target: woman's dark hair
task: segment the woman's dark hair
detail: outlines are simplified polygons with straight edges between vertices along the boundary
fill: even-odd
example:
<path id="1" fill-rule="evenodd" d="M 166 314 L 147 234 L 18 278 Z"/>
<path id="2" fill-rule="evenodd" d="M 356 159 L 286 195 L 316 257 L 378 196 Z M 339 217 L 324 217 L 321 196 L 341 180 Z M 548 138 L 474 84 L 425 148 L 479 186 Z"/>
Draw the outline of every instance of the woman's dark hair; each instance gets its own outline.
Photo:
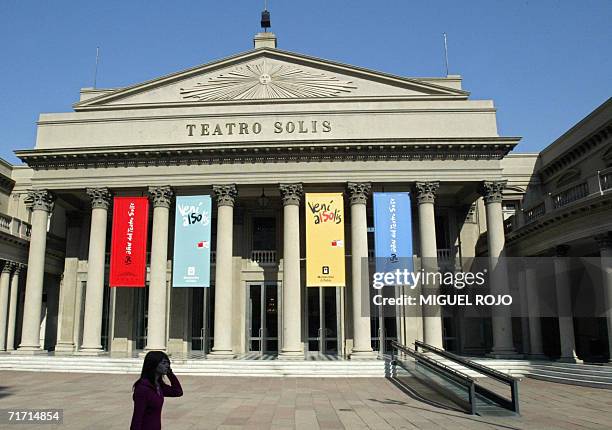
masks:
<path id="1" fill-rule="evenodd" d="M 170 361 L 166 353 L 159 351 L 149 351 L 146 355 L 144 359 L 143 366 L 140 378 L 133 385 L 133 390 L 137 383 L 143 379 L 147 380 L 155 387 L 156 369 L 160 362 L 164 359 Z"/>

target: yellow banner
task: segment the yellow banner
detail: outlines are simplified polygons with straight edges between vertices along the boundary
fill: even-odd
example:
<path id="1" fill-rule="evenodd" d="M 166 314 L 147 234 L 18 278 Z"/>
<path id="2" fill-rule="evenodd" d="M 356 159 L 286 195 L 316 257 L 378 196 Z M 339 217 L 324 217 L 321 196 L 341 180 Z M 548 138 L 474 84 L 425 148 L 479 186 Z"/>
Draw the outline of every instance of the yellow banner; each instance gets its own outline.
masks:
<path id="1" fill-rule="evenodd" d="M 345 286 L 345 252 L 344 229 L 344 206 L 342 193 L 306 193 L 306 262 L 307 276 L 306 283 L 307 287 Z"/>

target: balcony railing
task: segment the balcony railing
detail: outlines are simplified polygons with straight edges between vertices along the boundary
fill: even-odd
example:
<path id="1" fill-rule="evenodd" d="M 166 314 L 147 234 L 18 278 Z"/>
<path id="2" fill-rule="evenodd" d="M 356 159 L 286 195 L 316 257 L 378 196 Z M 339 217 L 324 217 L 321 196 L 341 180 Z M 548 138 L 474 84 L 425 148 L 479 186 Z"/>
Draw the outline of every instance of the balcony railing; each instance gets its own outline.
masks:
<path id="1" fill-rule="evenodd" d="M 524 211 L 525 222 L 527 223 L 531 222 L 545 214 L 545 207 L 544 203 L 541 203 L 529 209 Z"/>
<path id="2" fill-rule="evenodd" d="M 252 250 L 251 253 L 250 260 L 261 265 L 273 265 L 277 264 L 277 252 L 274 250 Z"/>
<path id="3" fill-rule="evenodd" d="M 9 234 L 28 240 L 30 239 L 31 231 L 31 225 L 28 223 L 17 218 L 1 213 L 0 214 L 0 230 Z"/>
<path id="4" fill-rule="evenodd" d="M 612 188 L 612 169 L 611 171 L 605 172 L 600 172 L 599 177 L 602 192 L 603 191 L 604 191 Z"/>
<path id="5" fill-rule="evenodd" d="M 587 196 L 589 191 L 587 182 L 582 183 L 578 184 L 551 196 L 553 208 L 557 209 L 570 203 L 574 202 Z"/>
<path id="6" fill-rule="evenodd" d="M 603 171 L 601 171 L 584 179 L 579 183 L 543 197 L 543 201 L 528 209 L 525 209 L 506 220 L 505 225 L 507 232 L 514 230 L 532 222 L 545 215 L 553 211 L 558 210 L 587 198 L 594 197 L 610 193 L 612 189 L 612 168 L 608 168 Z"/>

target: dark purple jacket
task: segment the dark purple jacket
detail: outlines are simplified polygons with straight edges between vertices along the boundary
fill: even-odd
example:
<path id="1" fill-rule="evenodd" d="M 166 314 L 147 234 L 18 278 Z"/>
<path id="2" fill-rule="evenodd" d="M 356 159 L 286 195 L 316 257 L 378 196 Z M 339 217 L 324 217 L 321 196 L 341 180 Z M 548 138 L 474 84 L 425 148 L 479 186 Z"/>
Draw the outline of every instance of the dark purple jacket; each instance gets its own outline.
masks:
<path id="1" fill-rule="evenodd" d="M 179 397 L 183 395 L 182 387 L 175 375 L 172 373 L 167 375 L 171 383 L 171 387 L 160 380 L 160 389 L 161 393 L 158 392 L 155 386 L 145 379 L 140 379 L 136 384 L 133 395 L 134 405 L 134 410 L 130 430 L 161 430 L 161 412 L 164 401 L 164 397 Z"/>

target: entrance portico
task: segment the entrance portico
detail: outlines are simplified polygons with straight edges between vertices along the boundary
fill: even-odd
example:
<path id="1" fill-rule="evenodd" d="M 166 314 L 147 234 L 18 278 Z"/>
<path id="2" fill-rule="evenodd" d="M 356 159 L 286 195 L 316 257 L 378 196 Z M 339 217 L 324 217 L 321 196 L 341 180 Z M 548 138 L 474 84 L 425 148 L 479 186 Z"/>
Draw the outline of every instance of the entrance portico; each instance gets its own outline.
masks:
<path id="1" fill-rule="evenodd" d="M 373 252 L 372 192 L 395 191 L 412 193 L 414 253 L 432 264 L 427 270 L 437 270 L 443 265 L 459 271 L 466 258 L 474 256 L 479 235 L 488 228 L 502 234 L 489 234 L 490 248 L 498 257 L 504 246 L 501 200 L 487 201 L 486 212 L 479 193 L 484 185 L 504 183 L 501 161 L 520 139 L 498 136 L 494 104 L 488 100 L 470 100 L 457 75 L 440 78 L 403 78 L 256 45 L 255 50 L 139 85 L 115 90 L 85 89 L 73 113 L 41 115 L 35 149 L 16 152 L 33 170 L 30 186 L 24 188 L 34 196 L 32 238 L 26 292 L 28 311 L 24 316 L 21 351 L 41 349 L 36 341 L 45 249 L 45 228 L 48 215 L 80 218 L 80 224 L 71 224 L 71 249 L 77 241 L 89 251 L 76 258 L 67 248 L 64 278 L 68 283 L 58 297 L 76 305 L 61 307 L 64 326 L 57 347 L 65 353 L 97 354 L 106 351 L 129 354 L 139 350 L 163 350 L 178 354 L 200 349 L 219 359 L 250 352 L 273 353 L 284 359 L 303 359 L 307 353 L 335 354 L 356 359 L 372 359 L 392 339 L 408 344 L 417 339 L 459 351 L 471 330 L 459 329 L 458 316 L 441 307 L 417 315 L 389 317 L 363 312 L 362 293 L 366 290 Z M 345 258 L 347 279 L 346 286 L 318 288 L 306 284 L 304 193 L 343 192 L 345 204 Z M 171 287 L 175 196 L 202 194 L 213 195 L 211 287 L 205 291 L 189 288 L 179 291 Z M 108 291 L 108 253 L 110 248 L 111 196 L 149 196 L 151 205 L 146 284 L 144 289 Z M 502 352 L 512 352 L 512 328 L 506 316 L 502 324 L 494 324 L 494 344 Z"/>

